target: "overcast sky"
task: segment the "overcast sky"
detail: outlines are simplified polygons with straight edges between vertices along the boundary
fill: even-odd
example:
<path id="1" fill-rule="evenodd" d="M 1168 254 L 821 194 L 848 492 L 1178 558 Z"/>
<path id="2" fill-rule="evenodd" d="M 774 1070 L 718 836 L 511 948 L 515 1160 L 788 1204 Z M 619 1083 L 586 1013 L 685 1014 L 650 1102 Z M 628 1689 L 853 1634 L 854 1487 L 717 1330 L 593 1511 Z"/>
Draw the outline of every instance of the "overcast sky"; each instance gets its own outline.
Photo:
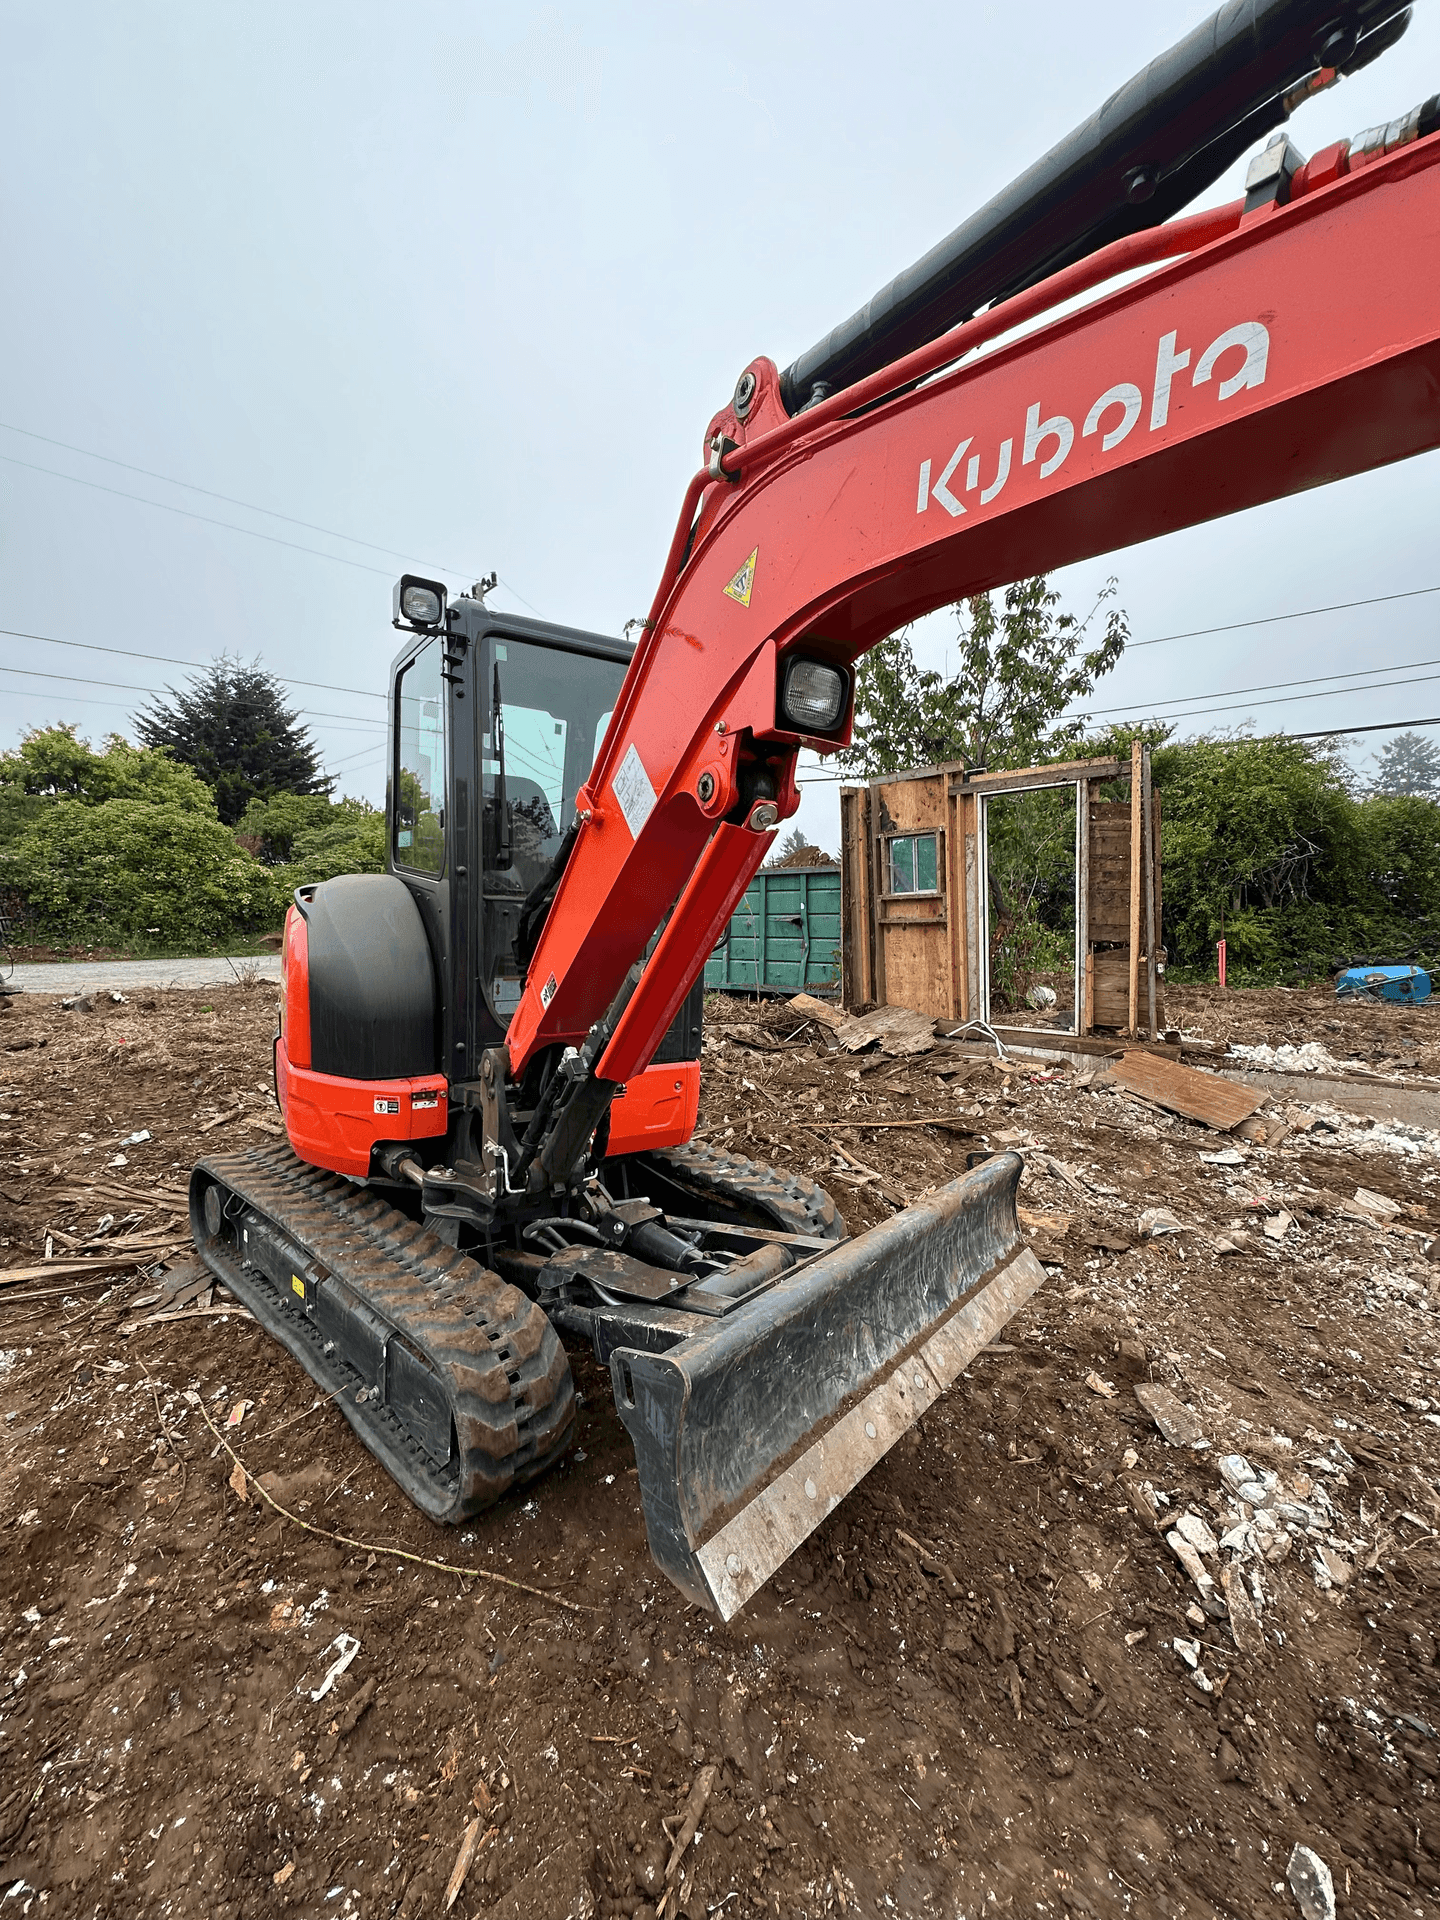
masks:
<path id="1" fill-rule="evenodd" d="M 344 692 L 294 689 L 344 790 L 382 798 L 381 693 L 394 647 L 389 590 L 407 555 L 460 586 L 493 567 L 505 583 L 494 603 L 609 633 L 646 609 L 707 420 L 758 351 L 786 364 L 1083 119 L 1111 90 L 1204 17 L 1205 6 L 1037 0 L 1008 5 L 587 5 L 126 5 L 0 0 L 0 219 L 7 296 L 0 305 L 0 626 L 198 662 L 224 649 Z M 1437 454 L 1066 570 L 1056 581 L 1078 610 L 1113 571 L 1136 640 L 1438 585 Z M 1137 650 L 1104 685 L 1094 705 L 1164 711 L 1185 696 L 1440 658 L 1440 594 Z M 184 678 L 171 666 L 24 639 L 0 638 L 0 748 L 34 725 L 73 719 L 92 737 L 126 725 L 141 689 Z M 1299 112 L 1289 131 L 1304 152 L 1402 113 L 1440 86 L 1440 3 L 1423 0 L 1401 46 Z M 1275 706 L 1218 698 L 1195 726 L 1326 727 L 1440 714 L 1439 680 Z M 809 786 L 800 824 L 834 848 L 834 787 Z M 918 650 L 941 666 L 949 625 L 935 615 Z"/>

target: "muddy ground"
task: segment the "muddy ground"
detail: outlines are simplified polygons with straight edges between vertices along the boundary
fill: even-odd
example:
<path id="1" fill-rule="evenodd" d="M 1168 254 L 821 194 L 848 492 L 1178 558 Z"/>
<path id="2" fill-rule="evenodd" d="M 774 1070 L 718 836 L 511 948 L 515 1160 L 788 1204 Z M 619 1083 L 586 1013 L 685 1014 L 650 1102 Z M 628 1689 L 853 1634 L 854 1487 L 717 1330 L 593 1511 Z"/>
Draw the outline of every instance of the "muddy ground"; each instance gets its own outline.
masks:
<path id="1" fill-rule="evenodd" d="M 74 1013 L 35 993 L 0 1018 L 0 1270 L 40 1264 L 48 1236 L 57 1274 L 0 1287 L 0 1890 L 4 1913 L 202 1916 L 435 1914 L 471 1823 L 476 1851 L 452 1912 L 528 1918 L 654 1912 L 680 1810 L 706 1766 L 719 1772 L 666 1913 L 1261 1917 L 1299 1913 L 1285 1871 L 1298 1842 L 1328 1863 L 1343 1916 L 1440 1913 L 1440 1670 L 1436 1663 L 1440 1447 L 1438 1139 L 1331 1111 L 1309 1121 L 1300 1085 L 1283 1143 L 1258 1150 L 1157 1111 L 1072 1068 L 1050 1076 L 943 1045 L 907 1063 L 834 1054 L 784 1006 L 711 1005 L 705 1056 L 704 1136 L 823 1179 L 857 1231 L 1001 1145 L 1023 1151 L 1025 1227 L 1049 1278 L 1019 1319 L 728 1628 L 685 1605 L 647 1560 L 628 1443 L 598 1367 L 577 1352 L 580 1432 L 564 1467 L 457 1537 L 418 1518 L 296 1367 L 221 1297 L 164 1309 L 163 1280 L 62 1275 L 57 1265 L 127 1232 L 153 1246 L 152 1273 L 182 1240 L 184 1175 L 200 1150 L 270 1140 L 271 987 L 146 995 Z M 1321 1039 L 1338 1057 L 1435 1062 L 1433 1012 L 1336 1006 L 1329 994 L 1172 993 L 1170 1017 L 1221 1039 Z M 1134 1391 L 1168 1386 L 1206 1445 L 1169 1444 Z M 1224 1491 L 1219 1461 L 1238 1452 L 1264 1485 L 1258 1511 Z M 315 1701 L 342 1632 L 360 1642 L 353 1664 Z M 1139 1214 L 1166 1206 L 1184 1231 L 1142 1239 Z M 1166 1540 L 1170 1529 L 1198 1543 L 1199 1586 Z M 1357 1187 L 1398 1202 L 1397 1213 L 1353 1208 Z M 395 1548 L 475 1570 L 449 1574 L 394 1557 Z"/>

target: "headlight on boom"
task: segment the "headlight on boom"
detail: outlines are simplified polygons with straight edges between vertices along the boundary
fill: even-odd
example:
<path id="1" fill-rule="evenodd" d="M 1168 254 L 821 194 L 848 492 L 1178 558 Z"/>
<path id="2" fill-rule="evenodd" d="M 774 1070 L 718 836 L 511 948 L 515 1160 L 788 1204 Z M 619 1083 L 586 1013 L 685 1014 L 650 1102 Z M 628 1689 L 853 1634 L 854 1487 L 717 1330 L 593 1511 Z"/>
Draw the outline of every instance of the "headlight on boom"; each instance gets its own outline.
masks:
<path id="1" fill-rule="evenodd" d="M 781 711 L 784 720 L 801 732 L 809 734 L 833 732 L 843 718 L 849 693 L 849 676 L 844 670 L 815 660 L 796 658 L 788 662 L 782 686 Z"/>

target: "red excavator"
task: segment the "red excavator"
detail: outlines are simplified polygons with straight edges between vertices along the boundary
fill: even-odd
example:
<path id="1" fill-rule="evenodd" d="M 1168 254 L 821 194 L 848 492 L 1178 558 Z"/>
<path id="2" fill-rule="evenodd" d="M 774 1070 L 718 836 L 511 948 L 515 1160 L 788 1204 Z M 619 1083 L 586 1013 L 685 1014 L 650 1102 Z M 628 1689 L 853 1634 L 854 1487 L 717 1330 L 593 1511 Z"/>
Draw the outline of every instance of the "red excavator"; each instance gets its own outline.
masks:
<path id="1" fill-rule="evenodd" d="M 687 1596 L 729 1618 L 994 1336 L 1043 1278 L 1016 1225 L 1019 1158 L 1003 1153 L 850 1241 L 828 1196 L 807 1180 L 696 1143 L 703 963 L 797 798 L 796 755 L 849 742 L 856 660 L 883 636 L 941 603 L 1440 446 L 1440 99 L 1306 160 L 1280 128 L 1305 98 L 1384 52 L 1409 20 L 1390 0 L 1231 0 L 939 246 L 785 371 L 756 358 L 712 422 L 638 646 L 494 612 L 483 595 L 407 574 L 394 589 L 394 624 L 405 637 L 390 682 L 389 871 L 300 888 L 287 919 L 274 1077 L 290 1146 L 207 1157 L 191 1178 L 192 1229 L 204 1260 L 325 1389 L 409 1496 L 437 1521 L 462 1521 L 559 1458 L 573 1429 L 574 1395 L 561 1337 L 592 1344 L 633 1441 L 652 1556 Z M 1242 201 L 1182 218 L 1182 208 L 1273 132 L 1250 164 Z"/>

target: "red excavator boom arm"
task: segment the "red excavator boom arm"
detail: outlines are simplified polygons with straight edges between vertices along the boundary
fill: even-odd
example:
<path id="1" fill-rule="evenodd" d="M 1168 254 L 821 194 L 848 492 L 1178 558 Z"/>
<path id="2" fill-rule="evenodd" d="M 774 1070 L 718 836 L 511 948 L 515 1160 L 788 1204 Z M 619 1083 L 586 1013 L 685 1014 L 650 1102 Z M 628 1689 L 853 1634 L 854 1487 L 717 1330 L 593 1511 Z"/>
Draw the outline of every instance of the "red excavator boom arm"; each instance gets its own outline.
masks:
<path id="1" fill-rule="evenodd" d="M 784 413 L 775 365 L 757 359 L 710 430 L 711 463 L 691 481 L 659 591 L 581 805 L 581 825 L 508 1033 L 512 1074 L 554 1042 L 578 1043 L 612 1008 L 633 964 L 668 913 L 665 931 L 592 1067 L 601 1080 L 620 1083 L 646 1065 L 783 819 L 799 805 L 793 770 L 802 743 L 830 750 L 848 740 L 848 712 L 830 734 L 802 734 L 780 712 L 780 689 L 789 661 L 808 658 L 846 669 L 896 626 L 962 597 L 1440 446 L 1440 133 L 1386 149 L 1384 139 L 1326 149 L 1289 180 L 1287 204 L 1233 205 L 1120 240 L 793 418 Z M 1144 278 L 975 359 L 974 350 L 1123 271 L 1163 261 Z"/>

